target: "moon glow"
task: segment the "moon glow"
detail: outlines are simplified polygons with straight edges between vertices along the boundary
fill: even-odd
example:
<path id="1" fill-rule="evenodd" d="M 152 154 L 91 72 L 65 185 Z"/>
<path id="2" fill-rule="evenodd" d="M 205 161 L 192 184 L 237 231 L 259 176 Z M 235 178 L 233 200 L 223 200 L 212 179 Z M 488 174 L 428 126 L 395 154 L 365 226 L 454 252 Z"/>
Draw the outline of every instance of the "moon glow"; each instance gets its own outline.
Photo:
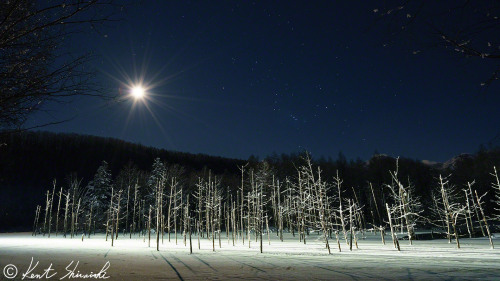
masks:
<path id="1" fill-rule="evenodd" d="M 136 99 L 142 99 L 144 97 L 145 93 L 145 89 L 141 86 L 134 86 L 131 90 L 131 95 Z"/>

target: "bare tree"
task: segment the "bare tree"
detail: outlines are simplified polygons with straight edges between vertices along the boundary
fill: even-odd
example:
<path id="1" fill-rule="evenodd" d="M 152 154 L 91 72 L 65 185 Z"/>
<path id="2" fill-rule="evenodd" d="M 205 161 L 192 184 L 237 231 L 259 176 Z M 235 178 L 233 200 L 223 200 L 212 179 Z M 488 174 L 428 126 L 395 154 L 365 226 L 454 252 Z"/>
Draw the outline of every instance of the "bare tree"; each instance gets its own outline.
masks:
<path id="1" fill-rule="evenodd" d="M 61 187 L 58 198 L 58 204 L 56 218 L 56 237 L 58 233 L 59 219 L 60 208 L 62 196 L 62 191 L 63 191 L 62 187 Z"/>
<path id="2" fill-rule="evenodd" d="M 475 194 L 478 206 L 480 210 L 482 217 L 482 219 L 485 225 L 485 229 L 486 228 L 489 240 L 491 249 L 494 249 L 494 245 L 492 240 L 492 236 L 488 225 L 487 220 L 482 207 L 481 204 L 481 200 L 486 194 L 486 193 L 479 197 L 477 193 L 477 190 L 475 190 Z"/>
<path id="3" fill-rule="evenodd" d="M 136 213 L 139 209 L 140 211 L 139 204 L 140 206 L 140 201 L 138 201 L 138 190 L 139 186 L 137 181 L 134 186 L 134 191 L 133 208 L 132 221 L 132 225 L 130 229 L 130 240 L 132 236 L 132 232 L 136 233 L 135 232 L 137 227 L 141 224 L 136 221 L 137 216 Z"/>
<path id="4" fill-rule="evenodd" d="M 177 178 L 173 177 L 170 182 L 170 190 L 169 203 L 167 217 L 167 228 L 169 243 L 170 241 L 171 229 L 171 225 L 172 217 L 176 217 L 174 213 L 176 208 L 176 204 L 178 197 L 179 192 L 178 189 L 179 182 L 178 184 Z"/>
<path id="5" fill-rule="evenodd" d="M 396 159 L 396 167 L 395 171 L 390 172 L 392 179 L 392 184 L 386 186 L 391 190 L 390 194 L 395 204 L 397 213 L 398 213 L 399 217 L 394 217 L 395 221 L 400 221 L 400 227 L 402 228 L 406 225 L 407 235 L 411 246 L 415 235 L 415 226 L 423 210 L 419 199 L 414 193 L 414 186 L 409 182 L 406 187 L 402 184 L 398 177 L 399 163 L 399 159 Z"/>
<path id="6" fill-rule="evenodd" d="M 166 172 L 167 171 L 163 170 L 159 179 L 157 179 L 156 198 L 156 233 L 157 251 L 159 251 L 159 247 L 160 231 L 161 233 L 163 229 L 161 226 L 161 222 L 163 215 L 163 191 L 165 186 L 166 176 Z"/>
<path id="7" fill-rule="evenodd" d="M 420 35 L 412 50 L 413 54 L 419 54 L 423 48 L 437 47 L 454 53 L 459 57 L 478 60 L 487 69 L 493 69 L 491 73 L 480 85 L 487 86 L 500 79 L 500 43 L 497 33 L 500 24 L 498 20 L 500 16 L 500 4 L 496 1 L 453 1 L 445 5 L 438 1 L 414 0 L 401 0 L 399 1 L 381 1 L 378 6 L 374 6 L 373 13 L 378 16 L 378 20 L 388 20 L 391 36 L 399 35 L 404 32 Z"/>
<path id="8" fill-rule="evenodd" d="M 244 210 L 244 197 L 245 199 L 244 192 L 244 175 L 245 167 L 248 166 L 249 163 L 245 163 L 247 164 L 240 166 L 242 167 L 238 167 L 241 171 L 241 181 L 240 192 L 241 198 L 240 211 L 240 235 L 242 239 L 242 243 L 245 244 L 244 235 L 244 224 L 243 219 L 244 221 L 244 214 L 243 216 Z"/>
<path id="9" fill-rule="evenodd" d="M 46 199 L 45 214 L 43 228 L 43 233 L 44 237 L 47 231 L 47 220 L 49 213 L 50 196 L 50 192 L 51 191 L 47 190 L 46 195 Z"/>
<path id="10" fill-rule="evenodd" d="M 381 240 L 384 245 L 385 245 L 385 228 L 382 224 L 383 221 L 381 216 L 380 213 L 375 195 L 372 184 L 371 182 L 368 182 L 370 187 L 373 200 L 376 211 L 378 216 L 380 226 L 379 224 L 378 228 L 375 224 L 375 222 L 374 218 L 373 219 L 373 228 L 374 230 L 378 229 L 380 232 L 381 236 Z M 375 217 L 374 216 L 372 211 L 372 217 Z"/>
<path id="11" fill-rule="evenodd" d="M 54 198 L 56 185 L 56 181 L 54 178 L 53 183 L 53 187 L 52 196 L 50 202 L 49 219 L 49 224 L 48 237 L 50 238 L 51 233 L 52 219 L 52 211 Z"/>
<path id="12" fill-rule="evenodd" d="M 346 226 L 344 215 L 345 210 L 343 210 L 342 201 L 342 185 L 343 181 L 339 176 L 338 170 L 337 169 L 336 176 L 334 179 L 334 184 L 337 188 L 338 194 L 339 207 L 338 209 L 339 217 L 341 222 L 343 234 L 347 245 L 349 245 L 349 243 L 347 239 Z"/>
<path id="13" fill-rule="evenodd" d="M 458 202 L 458 195 L 456 191 L 454 186 L 449 184 L 448 176 L 443 178 L 440 174 L 439 179 L 439 186 L 440 200 L 436 200 L 439 211 L 437 211 L 444 215 L 445 223 L 447 230 L 447 235 L 449 243 L 451 243 L 451 227 L 453 230 L 453 235 L 455 238 L 457 248 L 460 248 L 459 235 L 457 231 L 457 226 L 458 220 L 461 215 L 465 215 L 466 211 L 464 210 L 467 208 Z"/>
<path id="14" fill-rule="evenodd" d="M 32 236 L 36 236 L 36 234 L 38 230 L 38 223 L 40 212 L 41 206 L 39 205 L 37 205 L 35 214 L 35 218 L 34 220 Z"/>
<path id="15" fill-rule="evenodd" d="M 0 1 L 0 82 L 0 130 L 10 130 L 19 128 L 23 125 L 30 114 L 41 109 L 46 102 L 51 101 L 61 102 L 68 101 L 68 97 L 85 95 L 92 96 L 107 97 L 102 88 L 94 79 L 95 73 L 88 63 L 93 57 L 90 53 L 78 54 L 68 50 L 65 42 L 76 34 L 91 31 L 97 26 L 113 20 L 113 15 L 115 8 L 112 0 L 92 0 L 86 1 L 74 0 L 55 2 L 46 2 L 40 3 L 28 0 Z M 38 124 L 41 126 L 49 124 Z"/>
<path id="16" fill-rule="evenodd" d="M 63 225 L 64 223 L 64 237 L 66 237 L 67 229 L 67 222 L 69 209 L 70 197 L 70 189 L 68 189 L 66 195 L 65 194 L 66 198 L 65 209 L 64 220 Z"/>
<path id="17" fill-rule="evenodd" d="M 320 230 L 322 233 L 322 239 L 325 243 L 325 247 L 328 251 L 329 255 L 331 253 L 328 233 L 331 227 L 328 218 L 328 209 L 329 199 L 327 194 L 329 191 L 330 187 L 322 178 L 322 172 L 319 166 L 315 172 L 309 155 L 305 156 L 305 165 L 299 167 L 299 172 L 300 174 L 299 179 L 303 181 L 305 202 L 307 202 L 307 208 L 309 210 L 309 217 L 310 225 L 315 228 Z"/>
<path id="18" fill-rule="evenodd" d="M 400 251 L 400 247 L 396 232 L 393 226 L 393 220 L 391 214 L 394 213 L 397 208 L 390 208 L 387 202 L 386 204 L 386 208 L 388 217 L 389 225 L 394 246 L 398 251 Z"/>
<path id="19" fill-rule="evenodd" d="M 190 206 L 189 201 L 189 196 L 188 194 L 186 201 L 186 212 L 187 216 L 186 217 L 187 220 L 186 224 L 188 225 L 189 241 L 190 254 L 192 254 L 193 250 L 192 249 L 192 232 L 191 227 L 192 227 L 190 211 L 189 206 Z"/>

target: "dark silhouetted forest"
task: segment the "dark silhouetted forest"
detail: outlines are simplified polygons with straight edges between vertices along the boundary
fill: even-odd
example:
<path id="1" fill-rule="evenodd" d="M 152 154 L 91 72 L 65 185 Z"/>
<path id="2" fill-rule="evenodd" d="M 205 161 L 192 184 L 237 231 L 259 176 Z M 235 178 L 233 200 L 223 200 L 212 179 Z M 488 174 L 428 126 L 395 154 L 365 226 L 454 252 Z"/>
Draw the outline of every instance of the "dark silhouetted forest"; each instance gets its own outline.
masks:
<path id="1" fill-rule="evenodd" d="M 106 160 L 114 184 L 120 184 L 119 174 L 123 170 L 131 167 L 140 172 L 141 185 L 146 186 L 155 158 L 159 158 L 167 164 L 182 167 L 181 183 L 186 190 L 192 190 L 200 178 L 210 172 L 221 177 L 221 186 L 228 190 L 235 190 L 241 185 L 241 173 L 238 167 L 249 163 L 245 170 L 260 169 L 265 161 L 274 176 L 279 179 L 295 177 L 297 173 L 296 167 L 303 164 L 305 152 L 290 154 L 274 154 L 262 159 L 252 156 L 246 160 L 170 151 L 135 144 L 116 139 L 84 135 L 41 132 L 24 132 L 4 136 L 0 150 L 0 231 L 29 230 L 33 222 L 36 206 L 44 203 L 46 191 L 53 189 L 53 179 L 57 180 L 56 187 L 67 187 L 70 175 L 81 180 L 81 184 L 84 188 L 92 180 L 102 162 Z M 424 205 L 431 202 L 431 191 L 437 187 L 439 175 L 451 175 L 450 182 L 462 189 L 468 181 L 476 181 L 475 188 L 481 193 L 491 190 L 493 166 L 500 167 L 500 148 L 481 148 L 474 154 L 462 154 L 445 163 L 428 164 L 416 159 L 399 158 L 399 178 L 406 183 L 410 181 L 415 187 L 416 194 L 421 198 Z M 356 195 L 361 206 L 371 207 L 375 204 L 368 182 L 372 184 L 379 205 L 386 201 L 385 184 L 391 184 L 390 171 L 396 169 L 396 158 L 376 153 L 369 161 L 347 159 L 341 152 L 336 158 L 313 158 L 313 164 L 321 166 L 323 178 L 327 181 L 332 181 L 337 171 L 344 182 L 346 196 Z M 493 213 L 493 193 L 489 192 L 486 211 Z M 366 214 L 368 222 L 372 220 L 372 214 Z"/>

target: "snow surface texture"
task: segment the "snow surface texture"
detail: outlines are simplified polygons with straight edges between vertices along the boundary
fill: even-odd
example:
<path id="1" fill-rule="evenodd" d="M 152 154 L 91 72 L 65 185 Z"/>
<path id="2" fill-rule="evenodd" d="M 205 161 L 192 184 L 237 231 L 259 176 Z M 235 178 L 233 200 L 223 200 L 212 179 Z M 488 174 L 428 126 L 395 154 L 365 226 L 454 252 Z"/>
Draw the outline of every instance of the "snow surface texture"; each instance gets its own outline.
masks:
<path id="1" fill-rule="evenodd" d="M 487 239 L 461 239 L 461 249 L 457 249 L 454 243 L 449 244 L 446 240 L 415 241 L 411 247 L 406 240 L 401 240 L 401 253 L 394 249 L 390 236 L 386 236 L 387 245 L 382 245 L 379 234 L 366 233 L 367 238 L 358 240 L 359 249 L 350 251 L 345 241 L 341 241 L 342 252 L 338 252 L 336 241 L 331 240 L 332 254 L 329 255 L 323 243 L 314 236 L 310 236 L 306 245 L 298 241 L 298 237 L 287 234 L 283 243 L 275 235 L 271 235 L 271 246 L 264 235 L 264 253 L 259 253 L 259 243 L 252 239 L 250 248 L 239 239 L 234 247 L 223 232 L 222 248 L 219 248 L 217 239 L 215 252 L 212 251 L 212 241 L 201 238 L 201 250 L 198 249 L 197 237 L 193 235 L 193 254 L 189 254 L 189 239 L 184 247 L 183 238 L 179 235 L 177 246 L 172 236 L 170 243 L 167 235 L 157 252 L 154 239 L 149 248 L 147 237 L 144 243 L 142 237 L 129 238 L 121 235 L 112 248 L 110 239 L 106 242 L 103 235 L 92 236 L 81 241 L 81 236 L 71 239 L 53 235 L 49 238 L 41 236 L 32 237 L 30 233 L 15 233 L 13 234 L 0 234 L 0 270 L 8 264 L 15 264 L 20 272 L 14 280 L 20 280 L 29 267 L 32 257 L 41 263 L 31 272 L 39 274 L 52 263 L 52 267 L 57 274 L 49 279 L 58 280 L 69 272 L 65 269 L 71 261 L 79 262 L 77 269 L 81 273 L 99 272 L 106 262 L 111 262 L 106 274 L 110 280 L 317 280 L 449 280 L 500 280 L 500 249 L 491 249 Z M 496 238 L 494 242 L 500 247 L 500 239 Z M 0 271 L 0 280 L 7 280 Z"/>

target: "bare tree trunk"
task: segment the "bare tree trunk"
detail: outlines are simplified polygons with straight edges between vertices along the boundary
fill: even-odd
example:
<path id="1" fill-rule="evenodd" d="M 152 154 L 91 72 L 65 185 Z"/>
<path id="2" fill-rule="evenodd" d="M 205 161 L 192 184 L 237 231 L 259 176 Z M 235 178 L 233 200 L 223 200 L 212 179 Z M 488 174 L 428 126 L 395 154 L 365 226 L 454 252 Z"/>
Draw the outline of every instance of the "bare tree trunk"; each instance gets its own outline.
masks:
<path id="1" fill-rule="evenodd" d="M 230 221 L 231 215 L 231 211 L 229 206 L 228 205 L 228 201 L 224 202 L 225 218 L 225 230 L 227 239 L 227 243 L 229 246 L 230 242 L 230 236 L 229 238 L 230 227 L 231 219 Z"/>
<path id="2" fill-rule="evenodd" d="M 164 221 L 165 219 L 165 215 L 163 213 L 163 208 L 162 206 L 162 211 L 161 226 L 161 236 L 162 246 L 164 243 L 164 239 L 165 225 Z"/>
<path id="3" fill-rule="evenodd" d="M 161 235 L 162 245 L 164 242 L 164 230 L 165 230 L 164 226 L 164 222 L 163 203 L 163 199 L 164 187 L 166 183 L 166 176 L 164 173 L 162 180 L 162 185 L 159 187 L 161 187 L 160 192 L 159 208 L 160 208 L 159 214 L 161 217 L 160 227 L 161 231 Z"/>
<path id="4" fill-rule="evenodd" d="M 65 211 L 63 226 L 64 228 L 64 237 L 66 237 L 67 231 L 67 220 L 69 208 L 69 204 L 70 192 L 68 189 L 68 193 L 64 196 L 66 196 Z"/>
<path id="5" fill-rule="evenodd" d="M 364 224 L 365 226 L 364 218 L 364 214 L 363 217 L 360 211 L 356 211 L 355 214 L 355 219 L 357 219 L 358 220 L 359 230 L 362 236 L 364 236 Z M 355 190 L 353 186 L 351 186 L 351 188 L 353 192 L 356 206 L 360 206 L 360 204 Z M 356 246 L 357 248 L 357 239 L 355 239 Z"/>
<path id="6" fill-rule="evenodd" d="M 136 182 L 134 189 L 134 193 L 133 210 L 132 222 L 132 226 L 130 229 L 130 240 L 133 232 L 135 233 L 136 229 L 136 220 L 135 222 L 136 217 L 136 213 L 137 199 L 138 187 L 138 183 Z"/>
<path id="7" fill-rule="evenodd" d="M 251 214 L 250 209 L 251 211 L 250 200 L 250 192 L 247 193 L 248 196 L 247 201 L 248 206 L 248 210 L 247 217 L 248 215 L 247 224 L 247 237 L 249 249 L 251 247 L 250 230 L 250 218 Z"/>
<path id="8" fill-rule="evenodd" d="M 47 221 L 49 210 L 49 201 L 50 191 L 47 190 L 46 195 L 46 200 L 45 215 L 43 227 L 43 235 L 44 237 L 47 231 Z"/>
<path id="9" fill-rule="evenodd" d="M 93 203 L 90 204 L 91 206 L 89 218 L 88 235 L 88 238 L 90 238 L 91 233 L 92 219 Z"/>
<path id="10" fill-rule="evenodd" d="M 213 210 L 213 205 L 212 207 L 213 202 L 212 198 L 213 194 L 212 195 L 211 180 L 211 174 L 209 170 L 209 180 L 206 186 L 207 186 L 207 195 L 206 202 L 205 206 L 206 224 L 205 228 L 207 233 L 207 238 L 210 239 L 211 226 L 210 225 L 211 221 L 211 217 Z M 213 236 L 212 239 L 214 239 Z"/>
<path id="11" fill-rule="evenodd" d="M 476 214 L 476 216 L 478 219 L 478 220 L 483 237 L 484 235 L 485 237 L 485 233 L 483 227 L 482 222 L 479 215 L 478 210 L 478 208 L 474 200 L 473 201 L 474 195 L 472 191 L 472 184 L 468 182 L 469 193 L 471 197 L 471 199 L 473 203 L 473 207 Z"/>
<path id="12" fill-rule="evenodd" d="M 167 227 L 169 243 L 171 240 L 171 204 L 172 206 L 173 195 L 174 189 L 176 185 L 174 185 L 174 180 L 172 177 L 172 181 L 170 191 L 169 204 L 167 218 Z"/>
<path id="13" fill-rule="evenodd" d="M 289 182 L 287 181 L 288 200 L 286 201 L 287 203 L 287 208 L 289 211 L 287 212 L 288 224 L 288 228 L 289 232 L 291 232 L 293 237 L 295 237 L 295 233 L 293 225 L 293 218 L 292 213 L 291 211 L 293 207 L 292 200 L 292 196 L 291 189 L 289 186 Z"/>
<path id="14" fill-rule="evenodd" d="M 175 196 L 174 201 L 173 217 L 174 221 L 174 229 L 175 241 L 176 245 L 178 244 L 177 233 L 177 193 L 175 193 L 174 198 Z"/>
<path id="15" fill-rule="evenodd" d="M 36 236 L 36 234 L 38 227 L 38 222 L 41 206 L 39 205 L 38 204 L 36 210 L 35 214 L 35 218 L 34 220 L 32 236 Z"/>
<path id="16" fill-rule="evenodd" d="M 401 190 L 401 200 L 403 213 L 406 224 L 409 243 L 411 245 L 412 245 L 413 237 L 413 230 L 409 220 L 409 212 L 408 207 L 406 201 L 406 192 L 402 190 L 402 188 L 400 188 Z"/>
<path id="17" fill-rule="evenodd" d="M 110 210 L 107 211 L 106 226 L 106 236 L 105 241 L 108 241 L 109 229 L 110 212 Z"/>
<path id="18" fill-rule="evenodd" d="M 189 218 L 189 227 L 188 225 L 189 236 L 190 252 L 191 255 L 192 253 L 192 238 L 191 225 L 191 221 L 190 223 L 191 218 L 189 216 L 188 220 Z"/>
<path id="19" fill-rule="evenodd" d="M 115 238 L 114 231 L 114 213 L 115 213 L 113 209 L 110 209 L 111 215 L 111 224 L 110 222 L 111 228 L 111 245 L 113 248 L 114 244 L 114 236 Z"/>
<path id="20" fill-rule="evenodd" d="M 187 239 L 188 233 L 187 218 L 188 214 L 187 205 L 188 204 L 184 203 L 185 207 L 183 208 L 184 210 L 183 228 L 183 241 L 185 246 L 187 246 Z M 189 194 L 188 195 L 189 197 Z"/>
<path id="21" fill-rule="evenodd" d="M 186 204 L 186 220 L 185 225 L 187 225 L 187 228 L 189 239 L 190 254 L 192 254 L 192 249 L 191 224 L 191 218 L 189 214 L 189 194 L 187 195 Z"/>
<path id="22" fill-rule="evenodd" d="M 124 230 L 126 233 L 127 229 L 130 231 L 131 231 L 131 227 L 129 223 L 129 211 L 130 193 L 130 179 L 129 182 L 127 186 L 127 198 L 126 211 L 125 224 L 125 228 Z M 130 233 L 130 237 L 131 239 L 131 235 Z M 124 235 L 125 237 L 125 232 Z"/>
<path id="23" fill-rule="evenodd" d="M 219 248 L 221 248 L 221 226 L 222 214 L 221 210 L 222 200 L 220 196 L 218 206 L 218 232 Z"/>
<path id="24" fill-rule="evenodd" d="M 197 226 L 197 233 L 198 235 L 197 234 L 198 242 L 198 248 L 201 249 L 200 238 L 200 222 L 198 221 L 195 222 Z"/>
<path id="25" fill-rule="evenodd" d="M 326 193 L 326 191 L 324 185 L 321 181 L 321 171 L 318 166 L 318 180 L 316 184 L 315 183 L 316 189 L 316 193 L 317 201 L 319 212 L 319 216 L 321 225 L 321 229 L 323 233 L 323 238 L 325 242 L 325 245 L 327 249 L 329 254 L 331 254 L 330 245 L 329 246 L 328 235 L 328 228 L 327 224 L 328 222 L 326 214 L 327 207 L 328 203 L 328 199 Z"/>
<path id="26" fill-rule="evenodd" d="M 283 209 L 281 205 L 281 198 L 280 183 L 278 179 L 277 184 L 277 203 L 278 221 L 278 229 L 280 241 L 284 242 L 283 241 Z"/>
<path id="27" fill-rule="evenodd" d="M 385 228 L 381 226 L 380 225 L 379 231 L 380 231 L 382 243 L 385 245 L 386 244 L 385 239 Z"/>
<path id="28" fill-rule="evenodd" d="M 268 216 L 266 214 L 266 228 L 268 236 L 268 242 L 270 246 L 271 244 L 270 237 L 269 224 L 268 220 Z"/>
<path id="29" fill-rule="evenodd" d="M 71 206 L 71 238 L 73 238 L 75 234 L 75 211 L 74 213 L 76 198 L 76 191 L 77 187 L 74 182 L 70 185 L 72 185 L 73 197 L 72 195 Z"/>
<path id="30" fill-rule="evenodd" d="M 235 246 L 235 240 L 237 233 L 237 228 L 236 223 L 237 225 L 236 218 L 236 207 L 233 201 L 231 199 L 231 212 L 232 232 L 232 236 L 233 246 Z"/>
<path id="31" fill-rule="evenodd" d="M 150 247 L 151 237 L 151 214 L 152 208 L 150 204 L 149 208 L 148 225 L 148 247 Z"/>
<path id="32" fill-rule="evenodd" d="M 160 229 L 160 216 L 161 210 L 160 212 L 161 205 L 160 184 L 158 181 L 157 185 L 156 202 L 157 202 L 156 211 L 156 237 L 157 251 L 159 251 L 159 247 Z"/>
<path id="33" fill-rule="evenodd" d="M 473 232 L 473 223 L 470 214 L 470 206 L 469 201 L 468 194 L 466 190 L 464 190 L 464 192 L 466 196 L 466 200 L 467 212 L 465 216 L 467 229 L 469 236 L 469 238 L 472 238 L 472 234 L 471 229 Z"/>
<path id="34" fill-rule="evenodd" d="M 300 218 L 300 222 L 299 220 L 300 226 L 300 236 L 304 244 L 306 244 L 306 227 L 305 222 L 306 212 L 306 208 L 305 204 L 306 204 L 305 196 L 305 192 L 303 192 L 303 182 L 301 178 L 301 174 L 299 173 L 298 177 L 299 190 L 300 202 L 301 207 L 299 212 Z"/>
<path id="35" fill-rule="evenodd" d="M 478 206 L 480 210 L 485 227 L 486 228 L 489 240 L 491 249 L 494 249 L 494 245 L 492 239 L 489 227 L 483 209 L 481 205 L 480 199 L 477 193 L 477 190 L 475 190 L 475 193 Z"/>
<path id="36" fill-rule="evenodd" d="M 263 185 L 261 182 L 260 186 L 260 190 L 258 200 L 258 205 L 259 211 L 258 209 L 259 217 L 259 225 L 260 251 L 262 254 L 263 250 L 263 208 L 263 204 L 262 195 L 263 191 L 262 186 Z"/>
<path id="37" fill-rule="evenodd" d="M 440 180 L 441 192 L 443 203 L 445 214 L 446 223 L 447 229 L 447 233 L 448 243 L 451 243 L 450 222 L 451 215 L 450 213 L 448 201 L 444 187 L 444 183 L 441 174 L 439 177 Z"/>
<path id="38" fill-rule="evenodd" d="M 112 229 L 114 227 L 113 223 L 109 224 L 111 223 L 109 222 L 111 214 L 113 207 L 112 202 L 113 204 L 114 194 L 114 189 L 112 186 L 112 191 L 110 199 L 110 203 L 107 215 L 106 226 L 106 241 L 107 241 L 109 232 L 109 228 L 110 224 Z"/>
<path id="39" fill-rule="evenodd" d="M 341 247 L 340 243 L 338 230 L 335 230 L 336 241 L 337 241 L 339 252 L 341 252 Z"/>
<path id="40" fill-rule="evenodd" d="M 350 247 L 350 251 L 352 251 L 353 239 L 353 224 L 352 211 L 352 207 L 350 199 L 349 200 L 349 209 L 350 225 L 350 244 L 349 242 Z"/>
<path id="41" fill-rule="evenodd" d="M 119 221 L 120 207 L 122 191 L 120 190 L 119 194 L 118 195 L 117 202 L 116 219 L 116 229 L 115 233 L 116 237 L 115 236 L 116 241 L 118 239 L 119 229 Z"/>
<path id="42" fill-rule="evenodd" d="M 210 193 L 212 193 L 211 202 L 210 222 L 210 223 L 212 231 L 212 241 L 213 251 L 215 251 L 215 225 L 214 221 L 215 211 L 215 189 Z M 211 183 L 212 188 L 211 189 L 214 187 Z"/>
<path id="43" fill-rule="evenodd" d="M 79 234 L 78 233 L 78 220 L 80 208 L 81 201 L 81 197 L 78 202 L 76 214 L 75 212 L 75 235 Z"/>
<path id="44" fill-rule="evenodd" d="M 54 179 L 53 183 L 53 187 L 52 196 L 50 202 L 49 220 L 48 232 L 48 237 L 49 239 L 51 234 L 52 218 L 52 211 L 54 198 L 56 185 L 56 181 Z"/>
<path id="45" fill-rule="evenodd" d="M 457 216 L 455 218 L 451 217 L 452 227 L 453 225 L 454 234 L 456 242 L 457 248 L 460 249 L 460 244 L 458 234 L 456 228 L 456 218 L 458 215 L 457 213 Z"/>
<path id="46" fill-rule="evenodd" d="M 60 209 L 62 194 L 62 186 L 61 189 L 59 193 L 58 205 L 57 209 L 56 220 L 56 236 L 58 235 L 58 231 L 59 217 Z"/>
<path id="47" fill-rule="evenodd" d="M 243 216 L 244 200 L 244 170 L 248 163 L 245 164 L 238 168 L 241 170 L 241 187 L 240 191 L 241 195 L 240 216 L 241 224 L 241 235 L 243 244 L 245 244 L 244 233 L 244 220 Z"/>
<path id="48" fill-rule="evenodd" d="M 349 245 L 349 243 L 347 239 L 346 229 L 345 222 L 343 214 L 342 202 L 341 187 L 341 186 L 343 182 L 340 178 L 337 170 L 335 179 L 337 188 L 338 189 L 339 207 L 340 220 L 341 220 L 343 234 L 347 245 Z"/>
<path id="49" fill-rule="evenodd" d="M 381 217 L 377 202 L 374 192 L 373 187 L 371 182 L 369 182 L 369 184 L 373 198 L 375 206 L 375 207 L 379 220 L 380 225 L 382 222 L 382 217 Z M 374 227 L 375 229 L 375 224 Z"/>
<path id="50" fill-rule="evenodd" d="M 180 215 L 181 216 L 179 219 L 179 229 L 180 233 L 182 231 L 183 240 L 186 247 L 186 232 L 184 226 L 184 220 L 182 219 L 184 208 L 183 195 L 183 191 L 181 188 L 180 199 L 180 207 L 179 205 Z"/>
<path id="51" fill-rule="evenodd" d="M 139 237 L 142 233 L 142 235 L 145 242 L 145 238 L 147 230 L 147 225 L 145 213 L 145 202 L 143 199 L 141 202 L 140 200 L 139 207 L 138 224 L 140 228 L 139 229 Z"/>
<path id="52" fill-rule="evenodd" d="M 240 224 L 240 218 L 238 217 L 240 208 L 239 206 L 240 202 L 240 194 L 238 190 L 236 192 L 236 199 L 237 200 L 233 201 L 233 208 L 234 212 L 233 216 L 233 236 L 235 236 L 235 240 L 237 243 L 240 236 L 241 238 L 242 233 L 242 231 L 241 233 L 242 228 Z M 234 231 L 235 232 L 237 233 L 234 234 Z"/>
<path id="53" fill-rule="evenodd" d="M 397 236 L 394 232 L 393 224 L 392 223 L 391 212 L 389 207 L 387 203 L 386 202 L 386 206 L 388 217 L 389 222 L 390 226 L 391 234 L 394 246 L 400 251 L 400 248 Z"/>

